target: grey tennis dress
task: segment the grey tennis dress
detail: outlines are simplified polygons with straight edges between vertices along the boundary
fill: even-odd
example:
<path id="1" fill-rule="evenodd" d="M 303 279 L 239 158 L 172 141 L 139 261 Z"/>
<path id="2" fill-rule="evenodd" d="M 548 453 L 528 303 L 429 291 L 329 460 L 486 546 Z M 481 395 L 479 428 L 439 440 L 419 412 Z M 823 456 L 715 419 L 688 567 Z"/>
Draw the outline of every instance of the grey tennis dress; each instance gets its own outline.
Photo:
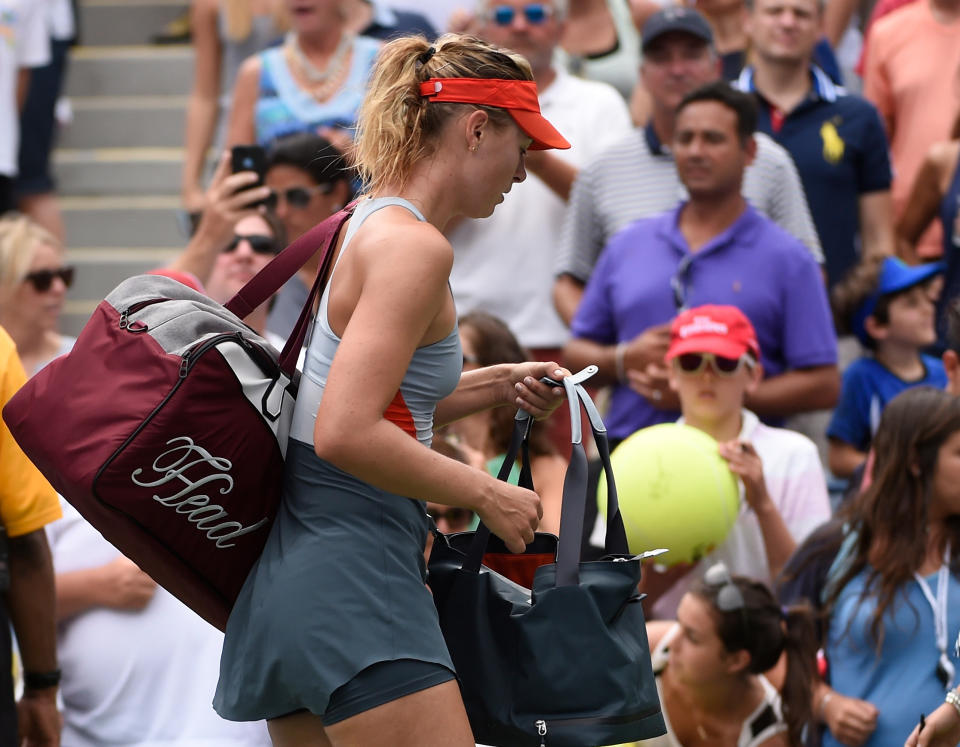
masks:
<path id="1" fill-rule="evenodd" d="M 305 362 L 287 454 L 283 498 L 262 556 L 246 580 L 227 624 L 214 707 L 223 718 L 242 721 L 278 717 L 304 709 L 323 717 L 335 691 L 375 664 L 404 661 L 425 662 L 451 680 L 454 667 L 444 644 L 431 594 L 425 586 L 426 572 L 423 553 L 429 525 L 423 502 L 383 491 L 315 456 L 312 425 L 339 339 L 331 330 L 327 316 L 328 295 L 336 265 L 321 299 Z M 429 447 L 435 403 L 455 390 L 462 368 L 462 354 L 456 327 L 442 341 L 416 349 L 396 396 L 384 416 Z M 402 205 L 423 221 L 424 217 L 408 202 L 397 197 L 361 201 L 349 225 L 340 256 L 347 252 L 355 231 L 373 212 L 390 205 Z"/>

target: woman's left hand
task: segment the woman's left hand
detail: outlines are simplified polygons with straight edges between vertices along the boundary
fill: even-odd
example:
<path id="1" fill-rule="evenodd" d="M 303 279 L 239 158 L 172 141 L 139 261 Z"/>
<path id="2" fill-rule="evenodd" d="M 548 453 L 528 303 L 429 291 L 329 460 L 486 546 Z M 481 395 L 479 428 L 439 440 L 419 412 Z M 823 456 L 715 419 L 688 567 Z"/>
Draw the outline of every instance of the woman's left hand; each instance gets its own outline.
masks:
<path id="1" fill-rule="evenodd" d="M 539 380 L 545 376 L 557 381 L 571 374 L 568 370 L 559 366 L 553 362 L 527 362 L 513 365 L 510 375 L 510 381 L 512 389 L 512 397 L 507 400 L 529 413 L 536 419 L 545 419 L 565 400 L 564 389 L 560 387 L 554 387 L 543 383 Z"/>

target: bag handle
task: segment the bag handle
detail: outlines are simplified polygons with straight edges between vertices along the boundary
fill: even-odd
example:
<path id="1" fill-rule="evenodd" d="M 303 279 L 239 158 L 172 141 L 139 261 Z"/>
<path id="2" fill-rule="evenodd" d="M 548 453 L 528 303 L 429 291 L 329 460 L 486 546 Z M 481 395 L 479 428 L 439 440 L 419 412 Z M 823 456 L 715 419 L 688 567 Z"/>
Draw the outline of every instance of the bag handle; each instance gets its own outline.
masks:
<path id="1" fill-rule="evenodd" d="M 564 483 L 561 517 L 561 526 L 557 555 L 557 585 L 576 585 L 579 580 L 580 546 L 587 495 L 587 465 L 586 454 L 582 444 L 581 401 L 586 408 L 607 478 L 607 533 L 605 547 L 606 554 L 628 554 L 626 534 L 619 508 L 613 474 L 610 464 L 606 429 L 594 404 L 581 383 L 596 373 L 597 366 L 590 366 L 580 372 L 565 378 L 563 382 L 570 410 L 573 448 Z M 513 435 L 498 476 L 500 480 L 506 481 L 521 449 L 523 456 L 519 486 L 533 488 L 529 475 L 529 434 L 534 421 L 527 411 L 519 410 L 516 416 Z M 462 566 L 464 570 L 479 572 L 490 536 L 490 530 L 481 521 L 476 530 Z"/>
<path id="2" fill-rule="evenodd" d="M 280 366 L 288 375 L 292 375 L 299 352 L 303 344 L 315 300 L 324 283 L 336 244 L 344 224 L 352 215 L 356 203 L 353 202 L 323 221 L 293 242 L 283 250 L 224 305 L 226 309 L 242 319 L 265 302 L 276 292 L 319 251 L 323 252 L 315 281 L 298 320 L 281 353 Z"/>

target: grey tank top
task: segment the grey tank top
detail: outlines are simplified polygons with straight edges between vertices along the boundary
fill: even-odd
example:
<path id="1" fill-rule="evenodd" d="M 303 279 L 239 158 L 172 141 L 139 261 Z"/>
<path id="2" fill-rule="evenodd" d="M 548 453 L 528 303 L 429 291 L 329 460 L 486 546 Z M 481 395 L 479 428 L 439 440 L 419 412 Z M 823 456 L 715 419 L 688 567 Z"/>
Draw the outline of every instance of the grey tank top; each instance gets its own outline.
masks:
<path id="1" fill-rule="evenodd" d="M 384 417 L 427 446 L 431 444 L 434 412 L 437 402 L 452 393 L 458 384 L 462 369 L 462 357 L 458 329 L 455 325 L 447 336 L 436 342 L 416 349 L 396 395 L 384 413 Z M 331 329 L 328 318 L 329 293 L 337 267 L 354 235 L 368 217 L 386 206 L 402 206 L 422 221 L 426 219 L 412 204 L 401 198 L 386 197 L 364 200 L 359 203 L 349 224 L 339 255 L 322 294 L 311 338 L 306 354 L 291 430 L 291 437 L 309 444 L 313 443 L 314 423 L 331 365 L 341 339 Z"/>

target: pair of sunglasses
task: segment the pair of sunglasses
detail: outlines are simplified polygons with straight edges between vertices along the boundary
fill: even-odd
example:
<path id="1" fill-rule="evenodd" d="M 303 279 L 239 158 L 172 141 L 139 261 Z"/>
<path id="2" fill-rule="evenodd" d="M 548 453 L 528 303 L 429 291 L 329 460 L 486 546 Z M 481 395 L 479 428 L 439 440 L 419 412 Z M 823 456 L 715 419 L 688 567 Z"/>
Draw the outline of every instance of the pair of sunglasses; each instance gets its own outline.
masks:
<path id="1" fill-rule="evenodd" d="M 71 287 L 74 279 L 75 268 L 71 266 L 66 266 L 55 269 L 49 269 L 39 270 L 28 273 L 24 276 L 24 281 L 31 283 L 36 291 L 39 293 L 47 292 L 51 287 L 55 278 L 60 278 L 67 288 Z"/>
<path id="2" fill-rule="evenodd" d="M 468 525 L 473 517 L 473 513 L 470 509 L 459 507 L 451 507 L 443 511 L 434 511 L 429 514 L 435 523 L 445 519 L 451 527 Z"/>
<path id="3" fill-rule="evenodd" d="M 523 7 L 522 12 L 525 17 L 527 22 L 532 25 L 540 25 L 546 22 L 552 15 L 552 8 L 541 3 L 532 3 Z M 490 18 L 497 26 L 508 26 L 512 24 L 518 11 L 510 6 L 496 6 L 490 12 Z"/>
<path id="4" fill-rule="evenodd" d="M 311 199 L 314 194 L 328 195 L 333 189 L 334 183 L 330 182 L 312 187 L 294 187 L 279 191 L 273 189 L 265 200 L 266 207 L 271 210 L 275 210 L 280 200 L 284 200 L 291 207 L 297 209 L 305 209 L 309 204 Z"/>
<path id="5" fill-rule="evenodd" d="M 716 355 L 712 353 L 690 353 L 676 356 L 677 367 L 684 373 L 692 375 L 701 373 L 709 362 L 716 375 L 723 377 L 729 377 L 734 375 L 742 365 L 750 365 L 749 358 L 745 355 L 738 358 L 732 358 Z"/>
<path id="6" fill-rule="evenodd" d="M 744 597 L 739 587 L 735 584 L 727 567 L 723 562 L 718 562 L 706 570 L 703 577 L 704 583 L 711 587 L 718 588 L 716 599 L 716 608 L 723 612 L 734 612 L 739 610 L 741 614 L 742 628 L 745 637 L 749 629 L 746 605 Z"/>
<path id="7" fill-rule="evenodd" d="M 273 236 L 252 234 L 250 235 L 234 235 L 232 241 L 224 247 L 223 252 L 228 253 L 232 252 L 237 249 L 241 241 L 247 242 L 255 254 L 276 254 L 280 251 Z"/>

